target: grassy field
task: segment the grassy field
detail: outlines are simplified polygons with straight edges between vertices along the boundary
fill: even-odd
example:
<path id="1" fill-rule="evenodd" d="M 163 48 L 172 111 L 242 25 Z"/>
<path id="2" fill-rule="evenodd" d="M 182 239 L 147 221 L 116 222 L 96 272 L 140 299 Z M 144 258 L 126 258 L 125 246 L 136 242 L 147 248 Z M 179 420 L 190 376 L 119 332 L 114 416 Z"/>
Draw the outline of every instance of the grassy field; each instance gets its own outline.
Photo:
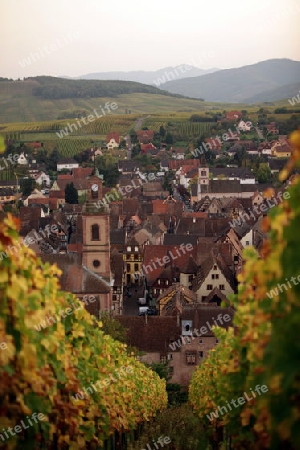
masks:
<path id="1" fill-rule="evenodd" d="M 120 115 L 129 113 L 139 115 L 147 113 L 152 114 L 157 112 L 161 113 L 178 112 L 185 113 L 211 111 L 220 111 L 234 109 L 238 109 L 257 110 L 260 105 L 256 105 L 204 102 L 196 99 L 180 98 L 157 94 L 139 93 L 123 94 L 112 97 L 98 98 L 70 98 L 47 100 L 33 95 L 32 91 L 38 84 L 33 80 L 28 80 L 25 82 L 0 82 L 0 123 L 46 121 L 55 121 L 62 112 L 76 110 L 86 110 L 91 112 L 95 109 L 99 111 L 101 106 L 103 107 L 106 102 L 115 102 L 118 106 L 114 113 Z M 280 106 L 287 106 L 285 101 L 267 107 Z"/>

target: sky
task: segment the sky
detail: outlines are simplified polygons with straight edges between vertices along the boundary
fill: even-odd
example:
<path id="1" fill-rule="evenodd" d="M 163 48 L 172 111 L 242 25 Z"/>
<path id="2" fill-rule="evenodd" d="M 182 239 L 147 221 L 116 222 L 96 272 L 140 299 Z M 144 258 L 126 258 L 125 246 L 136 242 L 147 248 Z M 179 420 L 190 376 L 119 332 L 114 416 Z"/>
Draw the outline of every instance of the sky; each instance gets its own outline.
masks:
<path id="1" fill-rule="evenodd" d="M 74 77 L 89 73 L 113 71 L 154 70 L 181 64 L 189 64 L 205 69 L 214 67 L 221 68 L 239 67 L 274 58 L 287 58 L 300 61 L 300 0 L 213 0 L 79 0 L 0 0 L 1 33 L 0 48 L 0 76 L 14 79 L 37 75 L 68 76 Z"/>

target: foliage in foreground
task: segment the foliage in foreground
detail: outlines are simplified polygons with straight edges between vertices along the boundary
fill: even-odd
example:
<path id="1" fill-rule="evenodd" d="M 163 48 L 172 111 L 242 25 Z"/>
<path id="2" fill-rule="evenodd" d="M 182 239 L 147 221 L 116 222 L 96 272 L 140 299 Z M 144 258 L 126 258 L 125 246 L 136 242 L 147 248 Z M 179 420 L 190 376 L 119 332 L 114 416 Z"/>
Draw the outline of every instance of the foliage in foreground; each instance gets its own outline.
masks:
<path id="1" fill-rule="evenodd" d="M 0 350 L 0 430 L 13 428 L 28 416 L 35 412 L 44 414 L 44 418 L 21 432 L 0 441 L 0 448 L 7 449 L 75 449 L 86 448 L 90 441 L 90 448 L 97 448 L 112 432 L 133 429 L 140 423 L 148 420 L 167 405 L 165 383 L 156 374 L 127 353 L 126 345 L 115 340 L 101 331 L 101 323 L 87 313 L 82 304 L 74 295 L 60 291 L 57 277 L 61 274 L 57 267 L 42 263 L 40 259 L 19 240 L 17 219 L 10 215 L 0 225 L 0 340 L 6 347 Z M 34 328 L 48 316 L 58 317 L 55 323 L 39 331 Z M 74 400 L 73 396 L 86 388 L 91 388 L 82 399 Z M 73 311 L 63 319 L 61 314 L 70 307 Z"/>
<path id="2" fill-rule="evenodd" d="M 293 180 L 288 190 L 291 196 L 277 207 L 270 210 L 269 216 L 264 219 L 264 227 L 269 233 L 269 238 L 258 252 L 251 248 L 244 252 L 245 262 L 242 273 L 239 277 L 240 284 L 238 293 L 233 302 L 236 309 L 235 323 L 236 327 L 235 333 L 215 330 L 221 342 L 194 374 L 190 388 L 189 400 L 206 427 L 212 441 L 217 445 L 225 439 L 222 434 L 225 430 L 230 436 L 232 449 L 273 449 L 295 450 L 300 448 L 300 344 L 297 333 L 300 322 L 300 263 L 299 255 L 300 241 L 299 227 L 300 223 L 300 179 L 298 175 Z M 291 141 L 295 147 L 287 167 L 281 175 L 281 179 L 286 179 L 294 165 L 300 160 L 300 130 L 291 136 Z M 254 390 L 257 385 L 266 385 L 268 390 L 259 396 Z M 243 397 L 245 401 L 235 407 L 230 402 Z M 210 415 L 213 411 L 218 412 L 218 417 Z M 219 408 L 226 406 L 227 412 Z"/>
<path id="3" fill-rule="evenodd" d="M 198 419 L 193 413 L 188 405 L 187 404 L 177 407 L 169 408 L 156 416 L 154 420 L 149 423 L 145 424 L 141 437 L 133 444 L 129 445 L 128 450 L 139 450 L 146 447 L 148 450 L 147 444 L 154 449 L 153 439 L 157 443 L 157 439 L 161 436 L 170 438 L 171 442 L 164 447 L 168 450 L 208 450 L 208 442 L 204 435 L 204 431 L 202 426 Z"/>

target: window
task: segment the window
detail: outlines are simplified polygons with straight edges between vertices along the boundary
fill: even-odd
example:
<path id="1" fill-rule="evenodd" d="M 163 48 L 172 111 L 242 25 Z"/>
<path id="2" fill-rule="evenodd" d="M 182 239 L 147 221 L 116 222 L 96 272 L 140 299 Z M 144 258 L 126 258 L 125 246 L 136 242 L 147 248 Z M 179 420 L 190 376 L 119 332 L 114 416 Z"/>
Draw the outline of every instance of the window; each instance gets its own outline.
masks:
<path id="1" fill-rule="evenodd" d="M 203 353 L 203 351 L 199 351 L 198 354 L 199 358 L 203 358 L 204 351 Z"/>
<path id="2" fill-rule="evenodd" d="M 137 246 L 135 246 L 134 249 L 135 252 L 138 252 L 139 251 Z"/>
<path id="3" fill-rule="evenodd" d="M 201 171 L 201 176 L 206 176 L 206 171 L 204 170 Z"/>
<path id="4" fill-rule="evenodd" d="M 167 287 L 169 283 L 169 282 L 167 279 L 165 283 L 166 285 Z"/>
<path id="5" fill-rule="evenodd" d="M 126 271 L 129 272 L 131 271 L 131 267 L 129 263 L 127 263 L 126 267 Z"/>
<path id="6" fill-rule="evenodd" d="M 212 279 L 219 279 L 219 274 L 212 274 Z"/>
<path id="7" fill-rule="evenodd" d="M 225 286 L 222 284 L 220 285 L 219 286 L 219 290 L 225 290 Z"/>
<path id="8" fill-rule="evenodd" d="M 168 361 L 173 360 L 173 355 L 174 354 L 170 353 L 167 355 L 167 359 Z"/>
<path id="9" fill-rule="evenodd" d="M 128 246 L 127 248 L 127 252 L 131 252 L 131 246 Z"/>
<path id="10" fill-rule="evenodd" d="M 93 266 L 96 268 L 98 268 L 100 265 L 100 261 L 98 260 L 94 260 L 93 262 Z"/>
<path id="11" fill-rule="evenodd" d="M 249 246 L 250 244 L 250 242 L 248 241 L 246 241 L 246 246 Z"/>
<path id="12" fill-rule="evenodd" d="M 199 339 L 199 344 L 202 344 L 203 343 L 203 339 Z"/>
<path id="13" fill-rule="evenodd" d="M 168 367 L 169 371 L 169 375 L 172 377 L 174 374 L 174 367 L 172 366 L 170 366 Z"/>
<path id="14" fill-rule="evenodd" d="M 213 270 L 217 270 L 217 265 L 214 265 L 213 268 Z"/>
<path id="15" fill-rule="evenodd" d="M 167 356 L 165 355 L 161 355 L 160 358 L 160 362 L 163 364 L 167 364 Z"/>
<path id="16" fill-rule="evenodd" d="M 210 284 L 208 284 L 206 288 L 208 290 L 212 290 L 213 288 L 214 287 Z"/>
<path id="17" fill-rule="evenodd" d="M 100 240 L 99 226 L 98 224 L 94 224 L 91 226 L 91 230 L 92 240 L 98 240 L 96 241 Z"/>
<path id="18" fill-rule="evenodd" d="M 191 325 L 187 324 L 185 326 L 185 331 L 188 332 L 190 331 L 190 326 Z"/>
<path id="19" fill-rule="evenodd" d="M 134 271 L 137 272 L 138 272 L 139 268 L 138 264 L 134 264 Z"/>
<path id="20" fill-rule="evenodd" d="M 196 352 L 186 352 L 186 364 L 191 365 L 195 365 L 196 363 Z"/>
<path id="21" fill-rule="evenodd" d="M 217 340 L 216 338 L 215 343 L 218 344 L 219 342 L 218 338 Z"/>
<path id="22" fill-rule="evenodd" d="M 159 278 L 158 280 L 158 285 L 162 284 L 161 283 L 161 280 Z"/>

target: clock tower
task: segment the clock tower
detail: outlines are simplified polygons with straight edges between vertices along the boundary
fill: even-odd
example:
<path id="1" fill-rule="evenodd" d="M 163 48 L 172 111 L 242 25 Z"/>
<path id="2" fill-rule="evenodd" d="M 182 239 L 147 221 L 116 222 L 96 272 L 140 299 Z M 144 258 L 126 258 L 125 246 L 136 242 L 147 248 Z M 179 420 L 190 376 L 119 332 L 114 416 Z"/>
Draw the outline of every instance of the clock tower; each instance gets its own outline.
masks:
<path id="1" fill-rule="evenodd" d="M 83 208 L 82 214 L 83 234 L 83 238 L 82 261 L 84 266 L 102 277 L 107 281 L 110 282 L 111 278 L 110 263 L 110 222 L 109 211 L 102 207 L 100 209 L 97 205 L 97 201 L 102 199 L 102 180 L 97 175 L 93 175 L 88 179 L 87 190 L 87 200 Z"/>

